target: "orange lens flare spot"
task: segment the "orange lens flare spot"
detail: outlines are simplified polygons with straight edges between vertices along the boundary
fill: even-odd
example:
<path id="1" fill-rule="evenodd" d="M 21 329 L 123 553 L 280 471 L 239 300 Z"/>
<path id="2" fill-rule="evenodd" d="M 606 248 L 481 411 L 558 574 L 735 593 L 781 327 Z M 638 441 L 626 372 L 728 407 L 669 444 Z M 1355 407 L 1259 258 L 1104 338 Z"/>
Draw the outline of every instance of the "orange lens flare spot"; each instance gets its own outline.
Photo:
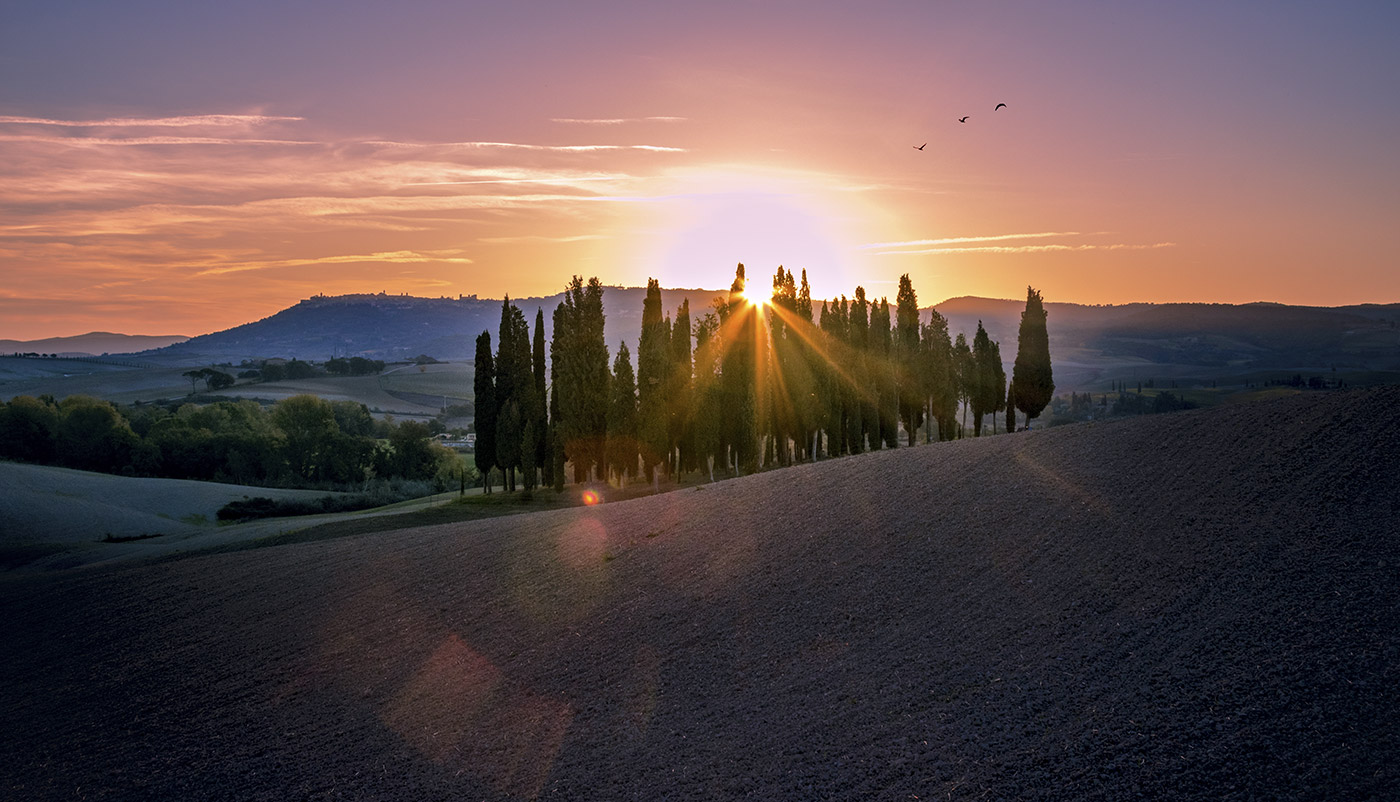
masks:
<path id="1" fill-rule="evenodd" d="M 582 500 L 585 505 L 592 506 L 600 503 L 601 499 L 600 495 L 596 492 L 592 490 L 587 490 L 582 495 Z"/>

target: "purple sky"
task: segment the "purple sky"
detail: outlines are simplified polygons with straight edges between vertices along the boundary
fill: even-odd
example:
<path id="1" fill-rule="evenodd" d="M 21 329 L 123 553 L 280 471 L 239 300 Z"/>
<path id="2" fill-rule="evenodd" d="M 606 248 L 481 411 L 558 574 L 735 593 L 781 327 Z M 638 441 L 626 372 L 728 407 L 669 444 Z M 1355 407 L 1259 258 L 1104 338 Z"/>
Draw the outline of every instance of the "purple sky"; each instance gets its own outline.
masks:
<path id="1" fill-rule="evenodd" d="M 1400 6 L 1392 3 L 709 3 L 686 9 L 659 3 L 267 3 L 170 3 L 10 3 L 0 20 L 0 338 L 28 339 L 97 330 L 198 334 L 259 318 L 318 292 L 527 295 L 557 292 L 574 272 L 615 284 L 726 287 L 739 260 L 756 276 L 806 268 L 817 293 L 892 295 L 900 273 L 910 273 L 923 304 L 965 294 L 1019 298 L 1030 283 L 1054 301 L 1273 301 L 1314 305 L 1400 301 L 1400 58 L 1393 44 Z"/>

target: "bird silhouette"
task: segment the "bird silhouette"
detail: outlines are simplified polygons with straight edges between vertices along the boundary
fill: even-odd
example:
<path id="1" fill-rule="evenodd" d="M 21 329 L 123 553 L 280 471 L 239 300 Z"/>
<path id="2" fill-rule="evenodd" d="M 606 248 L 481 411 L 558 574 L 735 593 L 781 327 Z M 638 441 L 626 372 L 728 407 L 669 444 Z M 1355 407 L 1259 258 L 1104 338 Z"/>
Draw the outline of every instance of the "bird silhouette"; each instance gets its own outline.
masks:
<path id="1" fill-rule="evenodd" d="M 1006 106 L 1006 104 L 1004 103 L 999 103 L 995 106 L 994 111 L 998 110 L 1001 108 Z"/>
<path id="2" fill-rule="evenodd" d="M 961 123 L 965 123 L 969 116 L 964 116 L 957 120 Z"/>
<path id="3" fill-rule="evenodd" d="M 926 147 L 927 143 L 927 142 L 922 145 L 914 147 L 914 149 L 922 151 Z"/>

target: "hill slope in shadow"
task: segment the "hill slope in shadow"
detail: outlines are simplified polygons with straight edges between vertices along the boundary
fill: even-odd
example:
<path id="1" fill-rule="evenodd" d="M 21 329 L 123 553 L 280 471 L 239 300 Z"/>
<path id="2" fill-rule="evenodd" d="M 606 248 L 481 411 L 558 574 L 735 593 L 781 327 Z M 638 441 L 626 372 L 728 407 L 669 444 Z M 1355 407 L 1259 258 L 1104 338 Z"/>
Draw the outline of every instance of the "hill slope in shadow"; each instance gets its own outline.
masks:
<path id="1" fill-rule="evenodd" d="M 889 451 L 807 465 L 623 503 L 203 557 L 149 566 L 0 580 L 0 702 L 10 720 L 0 733 L 0 789 L 19 799 L 95 798 L 848 799 L 1240 799 L 1381 798 L 1395 787 L 1400 756 L 1400 597 L 1400 434 L 1388 422 L 1400 409 L 1400 388 L 1302 395 L 1234 406 Z"/>

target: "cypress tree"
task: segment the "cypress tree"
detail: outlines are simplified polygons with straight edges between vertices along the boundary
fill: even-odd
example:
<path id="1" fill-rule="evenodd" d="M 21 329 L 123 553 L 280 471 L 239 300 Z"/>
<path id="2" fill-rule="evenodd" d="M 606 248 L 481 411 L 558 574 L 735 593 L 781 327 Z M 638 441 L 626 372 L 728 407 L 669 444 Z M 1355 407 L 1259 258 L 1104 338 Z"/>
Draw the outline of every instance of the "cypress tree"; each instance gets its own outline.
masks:
<path id="1" fill-rule="evenodd" d="M 724 387 L 727 429 L 726 436 L 735 468 L 751 473 L 757 470 L 758 464 L 757 351 L 757 308 L 745 298 L 746 280 L 744 265 L 739 263 L 727 302 L 721 309 L 722 337 L 727 347 L 723 348 L 721 381 Z"/>
<path id="2" fill-rule="evenodd" d="M 610 397 L 607 418 L 607 463 L 609 471 L 616 474 L 620 485 L 625 487 L 627 478 L 637 469 L 639 417 L 637 384 L 635 380 L 629 351 L 625 342 L 620 342 L 612 371 Z"/>
<path id="3" fill-rule="evenodd" d="M 957 436 L 960 440 L 966 427 L 966 419 L 972 399 L 976 396 L 978 389 L 976 363 L 971 349 L 964 334 L 960 332 L 955 339 L 952 350 L 954 371 L 956 378 L 956 393 L 962 412 L 962 422 L 957 431 Z"/>
<path id="4" fill-rule="evenodd" d="M 793 461 L 792 446 L 794 440 L 801 441 L 793 380 L 797 377 L 799 355 L 797 351 L 798 337 L 792 327 L 795 322 L 798 301 L 795 275 L 780 265 L 773 279 L 771 302 L 768 311 L 768 331 L 771 342 L 771 368 L 767 376 L 768 414 L 768 428 L 772 435 L 771 446 L 774 457 L 779 464 L 788 465 Z"/>
<path id="5" fill-rule="evenodd" d="M 669 402 L 667 396 L 671 358 L 670 327 L 663 313 L 662 300 L 658 280 L 649 278 L 642 314 L 642 327 L 639 340 L 636 379 L 638 399 L 638 433 L 643 449 L 644 474 L 647 481 L 654 481 L 657 467 L 663 463 L 669 450 L 670 439 Z"/>
<path id="6" fill-rule="evenodd" d="M 562 491 L 565 482 L 564 469 L 565 459 L 564 438 L 562 434 L 559 395 L 561 366 L 566 358 L 566 349 L 563 343 L 564 331 L 567 327 L 567 310 L 564 303 L 560 301 L 553 313 L 553 333 L 550 344 L 549 435 L 549 462 L 555 491 Z"/>
<path id="7" fill-rule="evenodd" d="M 716 311 L 709 311 L 695 322 L 694 380 L 691 397 L 691 420 L 697 467 L 708 471 L 710 480 L 714 482 L 714 464 L 724 464 L 726 447 L 722 424 L 724 389 L 720 379 L 722 364 L 722 342 L 720 338 L 720 322 Z M 722 299 L 716 298 L 716 305 L 725 304 Z"/>
<path id="8" fill-rule="evenodd" d="M 530 462 L 533 467 L 535 443 L 526 436 L 528 428 L 533 436 L 532 419 L 537 416 L 529 330 L 521 310 L 509 302 L 508 295 L 503 304 L 496 360 L 497 424 L 497 463 L 504 473 L 507 491 L 516 490 L 516 471 L 525 467 L 524 453 L 529 450 Z M 533 487 L 533 479 L 529 479 L 526 487 Z"/>
<path id="9" fill-rule="evenodd" d="M 956 413 L 958 400 L 956 370 L 947 321 L 937 310 L 932 309 L 930 323 L 924 326 L 922 339 L 925 371 L 924 376 L 924 390 L 928 397 L 929 415 L 937 424 L 926 431 L 926 441 L 932 439 L 932 430 L 936 427 L 939 441 L 951 439 L 956 428 Z"/>
<path id="10" fill-rule="evenodd" d="M 819 340 L 819 335 L 813 325 L 813 302 L 805 268 L 801 274 L 796 303 L 794 325 L 799 333 L 796 339 L 797 363 L 795 367 L 800 373 L 792 377 L 793 396 L 796 400 L 799 426 L 803 450 L 807 458 L 816 460 L 818 452 L 818 434 L 821 418 L 818 397 L 820 376 L 818 364 L 821 359 L 814 346 Z"/>
<path id="11" fill-rule="evenodd" d="M 669 374 L 671 385 L 668 395 L 668 412 L 670 424 L 670 441 L 675 451 L 675 471 L 678 476 L 684 471 L 695 470 L 697 466 L 692 452 L 694 447 L 690 419 L 693 372 L 691 336 L 691 323 L 688 298 L 684 298 L 677 310 L 674 324 L 671 328 L 671 364 Z"/>
<path id="12" fill-rule="evenodd" d="M 484 331 L 477 337 L 474 367 L 474 420 L 477 436 L 474 455 L 475 464 L 482 477 L 486 494 L 491 492 L 490 472 L 496 465 L 496 435 L 497 413 L 493 359 L 489 332 Z"/>
<path id="13" fill-rule="evenodd" d="M 975 377 L 970 390 L 974 430 L 974 436 L 980 436 L 984 416 L 990 412 L 994 412 L 1000 399 L 1001 388 L 996 383 L 995 359 L 990 338 L 979 319 L 972 347 L 972 369 Z"/>
<path id="14" fill-rule="evenodd" d="M 907 445 L 914 446 L 917 429 L 923 425 L 925 393 L 922 380 L 924 371 L 920 370 L 921 350 L 919 314 L 916 294 L 908 273 L 901 275 L 897 297 L 893 357 L 900 417 L 907 433 Z"/>
<path id="15" fill-rule="evenodd" d="M 609 376 L 608 353 L 604 338 L 603 287 L 596 277 L 590 279 L 587 285 L 576 274 L 566 290 L 565 300 L 556 314 L 554 341 L 551 351 L 557 373 L 556 385 L 559 389 L 558 441 L 564 455 L 573 465 L 574 482 L 583 482 L 593 469 L 606 470 L 606 421 Z"/>
<path id="16" fill-rule="evenodd" d="M 872 312 L 871 324 L 873 360 L 878 396 L 878 436 L 885 447 L 897 447 L 899 410 L 894 368 L 893 339 L 891 311 L 886 297 L 882 297 L 877 311 Z"/>
<path id="17" fill-rule="evenodd" d="M 535 390 L 536 411 L 534 419 L 534 442 L 535 452 L 534 465 L 541 469 L 543 485 L 553 486 L 552 461 L 549 456 L 550 446 L 550 428 L 548 416 L 546 369 L 546 358 L 543 309 L 537 307 L 532 343 L 532 373 Z"/>
<path id="18" fill-rule="evenodd" d="M 851 417 L 848 421 L 852 453 L 860 453 L 867 448 L 867 436 L 874 432 L 871 440 L 878 440 L 878 423 L 876 415 L 875 395 L 871 388 L 872 384 L 868 367 L 870 339 L 869 304 L 863 287 L 858 285 L 848 311 L 848 342 L 852 349 L 851 372 L 855 383 L 852 389 L 852 402 Z"/>
<path id="19" fill-rule="evenodd" d="M 1039 415 L 1052 398 L 1054 387 L 1046 326 L 1047 316 L 1040 293 L 1028 286 L 1027 306 L 1021 318 L 1018 340 L 1018 350 L 1013 369 L 1012 383 L 1015 388 L 1015 407 L 1025 414 L 1028 423 Z"/>

